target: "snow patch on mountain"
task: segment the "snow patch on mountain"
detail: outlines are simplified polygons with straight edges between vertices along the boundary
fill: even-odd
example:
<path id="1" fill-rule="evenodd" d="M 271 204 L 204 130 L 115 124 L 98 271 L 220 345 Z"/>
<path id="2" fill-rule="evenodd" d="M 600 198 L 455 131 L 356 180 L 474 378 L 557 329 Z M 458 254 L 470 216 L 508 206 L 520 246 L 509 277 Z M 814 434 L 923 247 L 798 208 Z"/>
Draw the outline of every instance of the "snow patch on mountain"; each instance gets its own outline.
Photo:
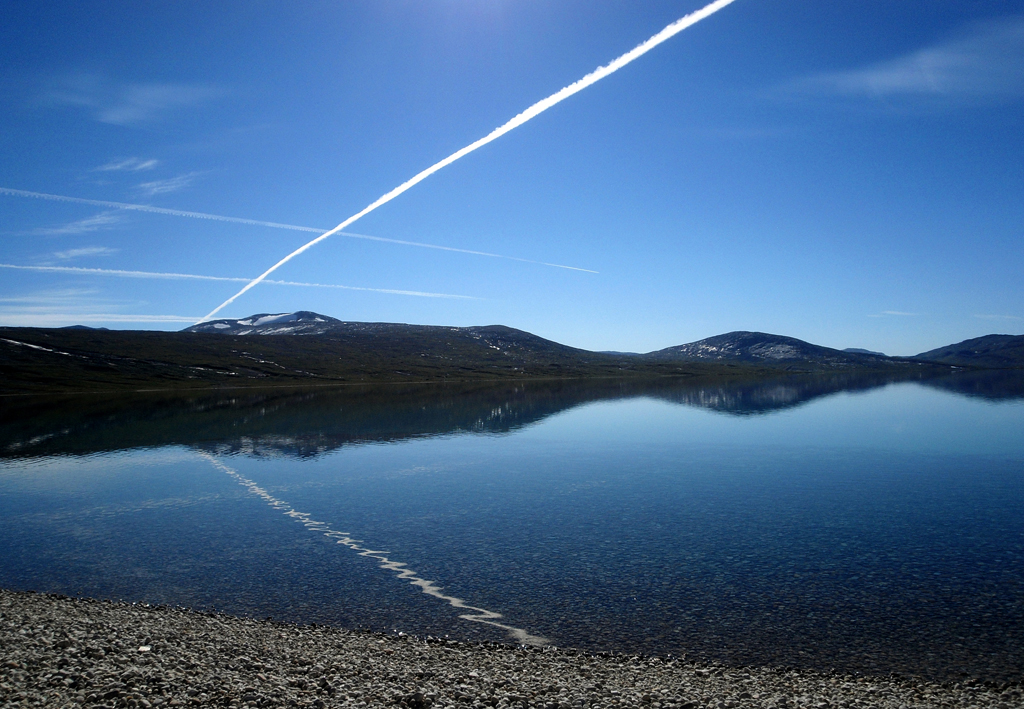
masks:
<path id="1" fill-rule="evenodd" d="M 295 311 L 297 312 L 272 314 L 266 313 L 253 315 L 242 319 L 222 319 L 201 323 L 185 329 L 189 332 L 214 333 L 230 335 L 309 335 L 324 334 L 335 326 L 341 324 L 340 320 L 308 311 Z"/>

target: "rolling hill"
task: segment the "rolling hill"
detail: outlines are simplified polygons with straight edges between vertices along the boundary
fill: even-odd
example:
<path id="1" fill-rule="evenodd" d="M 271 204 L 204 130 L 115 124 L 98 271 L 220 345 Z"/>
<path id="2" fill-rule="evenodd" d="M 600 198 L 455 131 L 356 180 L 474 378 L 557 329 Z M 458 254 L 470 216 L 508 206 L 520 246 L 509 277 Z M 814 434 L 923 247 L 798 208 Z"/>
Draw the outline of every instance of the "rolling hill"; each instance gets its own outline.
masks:
<path id="1" fill-rule="evenodd" d="M 1001 369 L 1008 368 L 1024 368 L 1024 335 L 1019 336 L 992 334 L 928 351 L 917 355 L 916 359 L 958 366 Z"/>
<path id="2" fill-rule="evenodd" d="M 736 331 L 685 344 L 671 347 L 640 356 L 647 361 L 700 362 L 727 362 L 766 365 L 781 369 L 804 368 L 810 365 L 826 368 L 867 366 L 871 367 L 896 365 L 901 360 L 865 351 L 838 350 L 811 344 L 795 338 L 758 332 Z"/>
<path id="3" fill-rule="evenodd" d="M 806 372 L 887 372 L 902 376 L 911 371 L 947 371 L 951 364 L 974 367 L 1019 366 L 1020 338 L 992 336 L 954 346 L 955 352 L 936 350 L 913 359 L 888 357 L 878 353 L 831 349 L 786 336 L 744 331 L 733 332 L 645 354 L 586 351 L 505 326 L 451 327 L 385 323 L 349 322 L 308 311 L 289 313 L 263 313 L 240 319 L 221 319 L 196 325 L 179 332 L 113 331 L 79 328 L 0 328 L 0 391 L 7 393 L 347 384 L 381 382 L 474 381 L 496 379 L 623 377 L 703 377 L 756 378 Z"/>

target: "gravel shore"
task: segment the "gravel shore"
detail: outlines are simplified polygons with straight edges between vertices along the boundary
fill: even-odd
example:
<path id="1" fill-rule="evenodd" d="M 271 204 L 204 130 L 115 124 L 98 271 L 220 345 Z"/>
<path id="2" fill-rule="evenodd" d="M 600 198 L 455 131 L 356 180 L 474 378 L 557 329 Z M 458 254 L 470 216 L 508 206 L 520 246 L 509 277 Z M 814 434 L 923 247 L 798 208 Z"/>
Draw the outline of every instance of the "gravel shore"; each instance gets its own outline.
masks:
<path id="1" fill-rule="evenodd" d="M 43 707 L 135 707 L 180 706 L 282 707 L 404 706 L 416 709 L 427 707 L 624 707 L 665 708 L 800 707 L 990 707 L 998 709 L 1024 706 L 1022 685 L 991 686 L 976 682 L 942 685 L 907 679 L 866 677 L 764 668 L 731 668 L 668 658 L 586 654 L 574 651 L 460 643 L 439 639 L 393 636 L 317 626 L 299 626 L 174 609 L 0 590 L 0 705 Z"/>

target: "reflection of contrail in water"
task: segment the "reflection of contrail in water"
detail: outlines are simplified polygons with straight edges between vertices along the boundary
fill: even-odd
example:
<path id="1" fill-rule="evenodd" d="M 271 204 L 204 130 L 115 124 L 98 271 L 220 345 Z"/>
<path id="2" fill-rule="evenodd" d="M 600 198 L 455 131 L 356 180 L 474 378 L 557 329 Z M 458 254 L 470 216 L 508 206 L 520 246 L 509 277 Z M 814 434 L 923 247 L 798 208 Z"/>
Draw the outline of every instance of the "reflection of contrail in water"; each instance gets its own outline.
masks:
<path id="1" fill-rule="evenodd" d="M 536 103 L 484 137 L 461 149 L 417 174 L 340 224 L 287 255 L 208 314 L 202 321 L 208 320 L 221 310 L 283 265 L 321 241 L 341 231 L 362 217 L 395 198 L 431 175 L 464 156 L 493 141 L 566 99 L 620 69 L 688 27 L 711 15 L 735 0 L 716 0 L 707 6 L 676 21 L 637 47 L 554 94 Z"/>
<path id="2" fill-rule="evenodd" d="M 380 561 L 380 568 L 397 572 L 397 578 L 408 580 L 410 584 L 419 587 L 423 593 L 445 601 L 454 608 L 471 611 L 458 616 L 466 620 L 485 624 L 506 630 L 512 638 L 523 644 L 539 646 L 549 642 L 546 638 L 530 634 L 525 630 L 495 621 L 503 617 L 500 613 L 468 605 L 463 599 L 443 594 L 440 587 L 433 582 L 420 577 L 404 563 L 393 561 L 384 555 L 389 552 L 373 550 L 358 545 L 360 541 L 350 537 L 349 533 L 333 530 L 325 523 L 311 519 L 309 513 L 300 512 L 291 507 L 287 502 L 277 499 L 255 483 L 205 452 L 198 452 L 202 457 L 273 507 L 299 522 L 312 531 L 318 532 L 355 551 L 360 555 Z"/>
<path id="3" fill-rule="evenodd" d="M 321 234 L 326 229 L 317 228 L 189 211 L 155 207 L 147 205 L 96 200 L 43 193 L 0 187 L 0 194 L 4 194 L 105 207 L 110 208 L 241 224 Z M 598 273 L 593 270 L 517 257 L 419 242 L 395 239 L 348 232 L 337 232 L 338 234 L 349 238 L 374 241 L 502 259 L 591 273 Z"/>

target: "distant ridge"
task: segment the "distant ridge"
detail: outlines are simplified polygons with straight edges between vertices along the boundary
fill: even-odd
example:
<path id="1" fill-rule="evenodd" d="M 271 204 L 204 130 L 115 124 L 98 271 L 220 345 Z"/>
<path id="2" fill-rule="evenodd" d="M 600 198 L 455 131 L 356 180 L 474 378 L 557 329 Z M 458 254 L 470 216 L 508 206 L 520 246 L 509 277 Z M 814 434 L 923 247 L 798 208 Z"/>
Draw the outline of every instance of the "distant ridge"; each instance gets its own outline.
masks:
<path id="1" fill-rule="evenodd" d="M 435 337 L 438 333 L 470 339 L 496 350 L 508 350 L 507 345 L 490 340 L 499 332 L 517 343 L 514 348 L 522 352 L 538 350 L 550 353 L 612 357 L 625 361 L 752 364 L 787 370 L 906 366 L 908 361 L 925 361 L 957 366 L 992 368 L 1015 368 L 1024 366 L 1024 336 L 990 335 L 923 353 L 912 358 L 888 356 L 881 352 L 860 348 L 836 349 L 817 345 L 792 337 L 752 331 L 735 331 L 648 353 L 613 351 L 590 352 L 543 339 L 524 331 L 502 326 L 464 327 L 425 326 L 394 323 L 349 322 L 310 311 L 298 311 L 290 313 L 261 313 L 240 319 L 217 319 L 186 328 L 185 332 L 246 336 L 251 335 L 320 335 L 330 337 L 344 337 L 372 335 L 378 337 Z"/>
<path id="2" fill-rule="evenodd" d="M 883 374 L 900 378 L 943 375 L 952 366 L 975 368 L 1021 368 L 1024 337 L 993 335 L 925 353 L 918 358 L 887 357 L 879 353 L 837 350 L 789 337 L 758 332 L 737 331 L 645 354 L 594 352 L 564 345 L 518 329 L 499 325 L 460 327 L 344 321 L 308 310 L 287 313 L 262 313 L 239 319 L 220 319 L 192 326 L 183 331 L 105 331 L 87 328 L 0 328 L 0 392 L 20 392 L 231 387 L 388 382 L 446 382 L 509 378 L 736 377 L 753 380 L 785 373 Z"/>
<path id="3" fill-rule="evenodd" d="M 959 366 L 994 368 L 1024 368 L 1024 335 L 1017 336 L 997 334 L 992 334 L 949 345 L 922 353 L 916 356 L 917 359 Z"/>

